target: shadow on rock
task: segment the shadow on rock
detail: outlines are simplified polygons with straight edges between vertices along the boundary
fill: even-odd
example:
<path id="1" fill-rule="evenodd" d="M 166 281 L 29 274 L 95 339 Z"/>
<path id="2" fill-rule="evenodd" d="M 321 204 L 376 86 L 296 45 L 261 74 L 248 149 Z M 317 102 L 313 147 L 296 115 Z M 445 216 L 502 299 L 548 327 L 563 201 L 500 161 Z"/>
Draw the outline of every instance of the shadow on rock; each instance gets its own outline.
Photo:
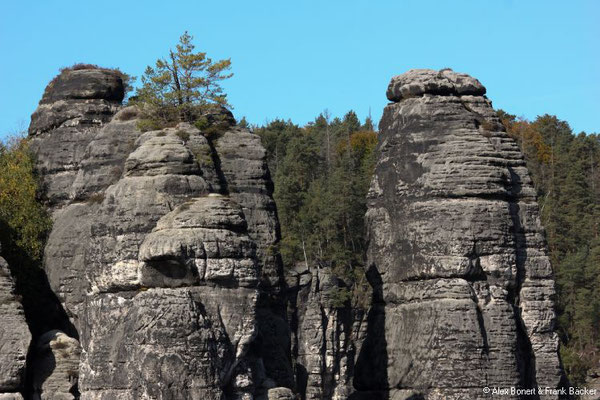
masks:
<path id="1" fill-rule="evenodd" d="M 354 386 L 359 392 L 354 394 L 349 398 L 354 400 L 367 399 L 365 398 L 386 400 L 389 399 L 388 391 L 388 381 L 387 366 L 388 362 L 387 345 L 385 334 L 385 305 L 383 301 L 382 284 L 382 280 L 380 275 L 375 266 L 371 266 L 367 272 L 367 278 L 370 284 L 373 288 L 373 294 L 372 305 L 367 318 L 367 331 L 366 338 L 359 353 L 355 368 Z"/>

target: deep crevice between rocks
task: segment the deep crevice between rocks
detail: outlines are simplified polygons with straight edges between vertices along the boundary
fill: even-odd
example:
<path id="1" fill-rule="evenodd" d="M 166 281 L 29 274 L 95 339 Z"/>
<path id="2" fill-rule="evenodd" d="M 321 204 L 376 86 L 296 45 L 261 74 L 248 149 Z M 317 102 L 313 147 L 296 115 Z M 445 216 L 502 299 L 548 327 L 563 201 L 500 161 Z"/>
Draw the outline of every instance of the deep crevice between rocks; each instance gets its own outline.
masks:
<path id="1" fill-rule="evenodd" d="M 22 394 L 25 400 L 33 399 L 36 391 L 34 373 L 39 372 L 34 370 L 33 366 L 39 354 L 38 343 L 44 333 L 54 330 L 58 330 L 73 338 L 79 340 L 79 333 L 70 320 L 67 313 L 58 298 L 52 290 L 45 272 L 41 267 L 33 267 L 39 270 L 33 270 L 28 273 L 29 282 L 23 283 L 24 276 L 18 272 L 13 274 L 16 279 L 17 292 L 22 296 L 26 322 L 31 333 L 32 337 L 28 350 L 26 359 L 25 382 Z M 78 394 L 77 383 L 72 389 Z M 36 288 L 31 290 L 31 286 Z"/>
<path id="2" fill-rule="evenodd" d="M 515 287 L 509 293 L 508 301 L 512 305 L 515 318 L 517 335 L 517 351 L 518 367 L 520 372 L 521 384 L 525 389 L 533 389 L 537 387 L 535 361 L 535 355 L 521 315 L 520 294 L 521 288 L 525 278 L 525 264 L 527 257 L 526 253 L 521 250 L 526 249 L 527 245 L 519 213 L 520 209 L 518 204 L 519 194 L 522 188 L 516 172 L 509 165 L 508 167 L 511 179 L 511 194 L 514 198 L 509 204 L 509 212 L 512 222 L 512 231 L 515 249 L 517 275 Z M 537 395 L 533 398 L 540 398 Z"/>
<path id="3" fill-rule="evenodd" d="M 225 196 L 229 196 L 229 189 L 227 180 L 221 166 L 221 160 L 212 139 L 208 138 L 207 137 L 207 141 L 210 149 L 211 155 L 211 160 L 212 160 L 219 183 L 220 188 L 218 193 Z"/>

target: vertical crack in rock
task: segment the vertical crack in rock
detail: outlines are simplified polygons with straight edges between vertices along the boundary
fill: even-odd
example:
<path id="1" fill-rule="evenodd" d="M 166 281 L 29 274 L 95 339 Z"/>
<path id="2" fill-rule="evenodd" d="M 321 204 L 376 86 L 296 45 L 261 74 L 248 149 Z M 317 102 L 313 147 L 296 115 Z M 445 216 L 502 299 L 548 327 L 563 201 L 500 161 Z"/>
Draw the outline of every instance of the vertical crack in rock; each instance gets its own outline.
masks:
<path id="1" fill-rule="evenodd" d="M 310 269 L 303 262 L 297 264 L 294 269 L 285 272 L 293 312 L 290 318 L 294 337 L 293 353 L 295 365 L 298 392 L 305 400 L 330 399 L 347 399 L 352 392 L 352 377 L 354 372 L 355 342 L 360 335 L 360 311 L 334 306 L 329 294 L 338 283 L 328 267 L 316 265 Z"/>
<path id="2" fill-rule="evenodd" d="M 482 387 L 559 387 L 562 376 L 557 351 L 558 341 L 555 329 L 554 284 L 533 187 L 522 156 L 513 140 L 508 137 L 485 94 L 485 88 L 475 78 L 448 70 L 413 70 L 392 79 L 386 95 L 393 102 L 386 106 L 380 125 L 377 165 L 369 194 L 367 220 L 369 235 L 368 259 L 370 282 L 375 290 L 367 335 L 356 366 L 355 386 L 361 393 L 382 398 L 471 399 L 485 398 Z M 383 353 L 374 361 L 369 355 Z"/>

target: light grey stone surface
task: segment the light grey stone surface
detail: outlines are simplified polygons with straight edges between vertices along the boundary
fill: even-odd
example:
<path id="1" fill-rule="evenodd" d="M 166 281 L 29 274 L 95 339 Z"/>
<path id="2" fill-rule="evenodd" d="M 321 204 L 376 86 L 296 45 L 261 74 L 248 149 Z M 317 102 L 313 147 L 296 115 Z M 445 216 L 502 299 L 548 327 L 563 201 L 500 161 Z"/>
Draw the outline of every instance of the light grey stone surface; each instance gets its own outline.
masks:
<path id="1" fill-rule="evenodd" d="M 38 156 L 37 168 L 42 174 L 42 182 L 45 187 L 44 193 L 51 205 L 63 204 L 71 198 L 71 187 L 79 171 L 79 165 L 84 158 L 87 147 L 101 127 L 110 121 L 119 108 L 124 95 L 124 87 L 121 77 L 113 71 L 88 69 L 73 71 L 63 71 L 47 87 L 38 107 L 32 115 L 28 133 L 32 138 L 31 147 Z"/>
<path id="2" fill-rule="evenodd" d="M 13 399 L 20 398 L 18 394 L 1 394 L 5 392 L 18 392 L 24 388 L 27 351 L 31 340 L 31 335 L 25 319 L 23 308 L 15 292 L 15 285 L 8 265 L 4 259 L 0 257 L 0 398 Z"/>
<path id="3" fill-rule="evenodd" d="M 380 125 L 377 166 L 369 194 L 367 218 L 369 239 L 368 276 L 375 292 L 366 341 L 358 359 L 355 385 L 363 391 L 379 392 L 401 400 L 415 394 L 427 399 L 485 398 L 482 387 L 558 387 L 562 376 L 558 358 L 558 338 L 555 331 L 554 284 L 534 191 L 525 163 L 515 142 L 508 137 L 480 83 L 473 78 L 450 71 L 413 70 L 392 79 L 387 97 L 396 102 L 386 106 Z"/>
<path id="4" fill-rule="evenodd" d="M 427 69 L 413 69 L 401 75 L 395 76 L 391 80 L 387 90 L 387 97 L 390 101 L 397 102 L 405 98 L 416 97 L 426 94 L 437 95 L 453 95 L 457 96 L 470 95 L 475 95 L 480 96 L 486 93 L 485 87 L 476 79 L 468 75 L 455 72 L 449 69 L 444 69 L 439 71 Z"/>
<path id="5" fill-rule="evenodd" d="M 241 206 L 248 224 L 248 235 L 257 243 L 257 257 L 260 270 L 259 279 L 260 289 L 257 312 L 259 331 L 254 352 L 262 356 L 267 375 L 274 380 L 277 385 L 290 387 L 294 386 L 294 376 L 290 354 L 291 339 L 290 324 L 286 310 L 283 275 L 281 259 L 277 247 L 280 237 L 276 207 L 273 198 L 273 186 L 266 161 L 266 152 L 258 136 L 245 129 L 236 127 L 228 130 L 214 141 L 214 148 L 218 156 L 217 162 L 222 178 L 222 190 Z"/>
<path id="6" fill-rule="evenodd" d="M 269 389 L 268 394 L 268 400 L 296 400 L 297 398 L 293 391 L 288 388 L 280 387 L 275 388 Z"/>
<path id="7" fill-rule="evenodd" d="M 260 138 L 244 129 L 235 128 L 228 131 L 215 141 L 215 148 L 219 157 L 221 170 L 226 182 L 226 189 L 232 199 L 241 205 L 247 218 L 249 234 L 257 242 L 259 259 L 261 260 L 261 279 L 264 287 L 275 287 L 280 285 L 282 276 L 281 265 L 278 255 L 274 248 L 279 240 L 279 231 L 275 203 L 272 196 L 273 186 L 266 162 L 266 151 L 260 142 Z"/>
<path id="8" fill-rule="evenodd" d="M 329 295 L 338 284 L 330 273 L 330 268 L 315 266 L 309 270 L 304 263 L 298 263 L 295 268 L 286 273 L 289 288 L 292 293 L 294 316 L 291 323 L 295 327 L 293 353 L 297 378 L 297 386 L 304 399 L 311 400 L 325 399 L 338 400 L 348 399 L 353 390 L 352 382 L 357 345 L 361 340 L 360 324 L 362 320 L 361 310 L 347 307 L 337 307 L 333 305 Z"/>
<path id="9" fill-rule="evenodd" d="M 227 131 L 211 140 L 190 124 L 142 133 L 137 128 L 138 111 L 133 107 L 122 108 L 114 98 L 105 98 L 113 89 L 99 87 L 97 73 L 87 82 L 76 81 L 72 86 L 82 85 L 81 95 L 53 93 L 43 99 L 34 121 L 60 101 L 77 101 L 83 115 L 99 103 L 110 103 L 111 116 L 94 122 L 68 125 L 73 144 L 62 144 L 66 127 L 60 124 L 31 130 L 46 191 L 53 214 L 54 225 L 45 250 L 44 265 L 51 285 L 79 334 L 81 342 L 78 387 L 82 399 L 196 398 L 219 399 L 266 398 L 272 386 L 294 386 L 289 348 L 290 336 L 281 290 L 281 267 L 276 249 L 279 233 L 271 183 L 260 138 L 247 131 L 231 127 L 232 118 L 219 118 L 220 127 Z M 57 91 L 55 84 L 47 92 Z M 68 88 L 78 94 L 77 87 Z"/>
<path id="10" fill-rule="evenodd" d="M 437 399 L 482 398 L 482 386 L 558 386 L 561 378 L 554 327 L 553 280 L 534 192 L 521 154 L 496 117 L 482 85 L 476 79 L 451 71 L 413 70 L 392 80 L 387 93 L 390 100 L 382 118 L 377 167 L 369 195 L 367 219 L 369 228 L 368 277 L 373 289 L 373 302 L 367 318 L 355 309 L 333 307 L 327 293 L 336 283 L 324 268 L 299 266 L 284 275 L 277 247 L 280 236 L 272 185 L 259 136 L 235 126 L 232 115 L 223 111 L 217 122 L 224 131 L 207 136 L 189 124 L 143 133 L 138 130 L 136 107 L 121 108 L 119 79 L 105 71 L 64 73 L 48 89 L 33 116 L 30 130 L 54 223 L 45 251 L 44 266 L 51 286 L 78 332 L 80 342 L 56 331 L 39 342 L 50 358 L 38 357 L 36 388 L 43 394 L 53 390 L 70 398 L 77 389 L 83 399 L 293 399 L 296 393 L 306 399 Z M 62 360 L 50 371 L 48 359 Z M 71 368 L 80 354 L 77 375 Z"/>
<path id="11" fill-rule="evenodd" d="M 23 396 L 19 393 L 0 393 L 0 400 L 23 400 Z"/>
<path id="12" fill-rule="evenodd" d="M 32 369 L 33 391 L 33 395 L 34 399 L 48 400 L 71 400 L 77 398 L 77 388 L 79 372 L 80 350 L 80 346 L 79 341 L 58 330 L 54 330 L 46 333 L 41 336 L 36 344 L 34 359 L 30 368 Z"/>

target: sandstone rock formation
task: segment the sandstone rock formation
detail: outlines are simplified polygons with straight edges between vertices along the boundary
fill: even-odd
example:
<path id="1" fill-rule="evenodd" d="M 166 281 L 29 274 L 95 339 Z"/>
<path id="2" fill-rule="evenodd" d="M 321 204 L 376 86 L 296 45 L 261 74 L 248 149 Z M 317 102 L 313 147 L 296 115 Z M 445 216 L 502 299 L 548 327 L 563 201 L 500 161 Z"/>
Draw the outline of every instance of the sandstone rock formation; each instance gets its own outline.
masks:
<path id="1" fill-rule="evenodd" d="M 91 399 L 122 395 L 128 398 L 167 398 L 176 394 L 181 398 L 221 398 L 225 390 L 241 397 L 254 391 L 250 361 L 245 359 L 250 345 L 256 334 L 256 320 L 255 315 L 258 275 L 255 244 L 247 235 L 246 221 L 240 207 L 228 199 L 217 195 L 193 198 L 165 214 L 137 247 L 137 260 L 114 260 L 91 271 L 93 300 L 85 304 L 85 326 L 81 326 L 83 350 L 81 386 L 82 397 Z"/>
<path id="2" fill-rule="evenodd" d="M 45 249 L 44 267 L 51 290 L 42 321 L 30 321 L 32 339 L 5 263 L 0 258 L 0 315 L 11 322 L 0 327 L 0 398 L 19 398 L 21 390 L 37 399 L 133 400 L 138 399 L 260 399 L 264 400 L 421 399 L 484 399 L 483 387 L 558 387 L 562 378 L 554 329 L 553 280 L 531 180 L 516 144 L 506 135 L 479 80 L 450 71 L 414 70 L 392 79 L 388 91 L 389 103 L 381 121 L 377 165 L 368 200 L 368 278 L 374 293 L 368 317 L 359 310 L 333 304 L 329 294 L 337 283 L 326 267 L 300 264 L 284 272 L 277 248 L 280 234 L 265 151 L 257 135 L 236 126 L 230 111 L 214 108 L 203 117 L 212 128 L 209 134 L 185 123 L 156 131 L 140 132 L 137 107 L 122 107 L 123 83 L 120 74 L 105 69 L 64 70 L 46 89 L 29 130 L 54 224 Z M 28 388 L 23 380 L 27 349 Z"/>
<path id="3" fill-rule="evenodd" d="M 84 152 L 100 126 L 109 121 L 117 110 L 124 96 L 124 86 L 120 75 L 114 71 L 99 69 L 85 69 L 81 70 L 66 70 L 56 77 L 47 87 L 38 107 L 32 116 L 28 134 L 35 137 L 32 148 L 37 154 L 45 188 L 45 193 L 51 205 L 69 200 L 71 186 L 77 174 L 79 165 L 84 156 Z"/>
<path id="4" fill-rule="evenodd" d="M 276 388 L 269 389 L 268 394 L 268 400 L 296 400 L 297 398 L 296 396 L 291 389 L 287 388 L 280 387 Z"/>
<path id="5" fill-rule="evenodd" d="M 243 129 L 231 128 L 213 143 L 217 156 L 216 160 L 222 177 L 221 190 L 229 194 L 232 200 L 241 205 L 248 224 L 248 234 L 257 244 L 257 257 L 260 267 L 259 285 L 260 289 L 257 306 L 259 338 L 255 343 L 254 352 L 261 355 L 267 373 L 273 380 L 273 385 L 293 387 L 295 382 L 290 355 L 291 340 L 289 323 L 286 313 L 285 294 L 282 289 L 284 285 L 281 259 L 277 248 L 280 236 L 275 203 L 272 196 L 273 186 L 266 162 L 266 152 L 257 135 L 249 134 Z"/>
<path id="6" fill-rule="evenodd" d="M 553 307 L 554 283 L 534 190 L 524 160 L 515 142 L 508 137 L 485 94 L 485 88 L 474 78 L 451 71 L 413 70 L 392 79 L 387 94 L 392 103 L 386 106 L 380 124 L 377 164 L 369 195 L 367 217 L 369 242 L 367 275 L 375 293 L 367 336 L 356 366 L 355 385 L 366 398 L 423 399 L 468 399 L 489 398 L 481 389 L 485 387 L 559 387 L 562 375 L 557 352 L 558 341 Z"/>
<path id="7" fill-rule="evenodd" d="M 45 268 L 51 286 L 77 331 L 82 345 L 78 373 L 61 383 L 77 382 L 82 399 L 196 398 L 219 399 L 241 399 L 287 393 L 280 385 L 292 387 L 294 382 L 289 354 L 289 327 L 281 294 L 282 274 L 276 247 L 279 235 L 271 183 L 259 138 L 246 130 L 225 126 L 231 119 L 217 118 L 226 131 L 209 140 L 190 124 L 142 133 L 137 127 L 138 111 L 133 107 L 121 108 L 122 84 L 109 70 L 64 71 L 48 88 L 32 119 L 31 136 L 55 222 L 45 250 Z M 74 111 L 60 103 L 68 99 Z M 35 384 L 43 389 L 51 383 Z M 65 376 L 55 370 L 51 376 Z M 51 117 L 59 122 L 45 123 Z"/>
<path id="8" fill-rule="evenodd" d="M 31 336 L 24 314 L 23 308 L 15 293 L 15 286 L 8 265 L 4 259 L 0 256 L 0 381 L 0 399 L 22 399 L 20 392 L 24 389 L 25 377 L 26 358 Z"/>

